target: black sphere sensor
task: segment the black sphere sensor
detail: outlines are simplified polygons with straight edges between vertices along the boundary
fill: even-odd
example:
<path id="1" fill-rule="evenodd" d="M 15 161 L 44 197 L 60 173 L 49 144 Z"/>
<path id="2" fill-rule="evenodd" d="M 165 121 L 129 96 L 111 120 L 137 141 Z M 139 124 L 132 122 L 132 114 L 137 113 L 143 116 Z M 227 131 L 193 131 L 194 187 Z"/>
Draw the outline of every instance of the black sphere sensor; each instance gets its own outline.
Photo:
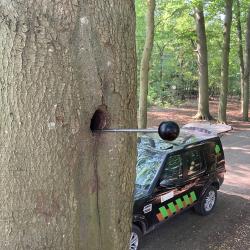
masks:
<path id="1" fill-rule="evenodd" d="M 180 129 L 177 123 L 172 121 L 165 121 L 167 122 L 163 122 L 159 125 L 158 132 L 159 136 L 164 140 L 172 141 L 176 139 L 178 137 L 180 130 Z"/>

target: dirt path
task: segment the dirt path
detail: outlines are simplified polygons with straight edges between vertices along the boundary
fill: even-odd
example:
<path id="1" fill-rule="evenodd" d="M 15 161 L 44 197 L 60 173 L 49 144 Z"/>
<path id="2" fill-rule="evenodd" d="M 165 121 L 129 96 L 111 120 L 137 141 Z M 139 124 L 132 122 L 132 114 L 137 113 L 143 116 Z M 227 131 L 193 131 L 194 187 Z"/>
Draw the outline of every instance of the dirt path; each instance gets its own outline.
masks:
<path id="1" fill-rule="evenodd" d="M 250 202 L 238 196 L 230 195 L 220 192 L 218 194 L 218 203 L 213 213 L 205 217 L 200 216 L 196 214 L 191 209 L 161 225 L 159 228 L 144 236 L 142 246 L 142 250 L 203 250 L 245 250 L 250 249 Z"/>
<path id="2" fill-rule="evenodd" d="M 227 171 L 224 182 L 218 194 L 218 202 L 213 213 L 205 217 L 200 216 L 196 214 L 191 210 L 177 216 L 165 223 L 156 230 L 146 235 L 143 241 L 143 245 L 142 250 L 166 250 L 170 249 L 177 250 L 183 249 L 188 250 L 208 250 L 212 249 L 219 250 L 243 250 L 250 249 L 250 185 L 249 181 L 250 177 L 250 157 L 249 153 L 250 147 L 250 131 L 238 131 L 226 135 L 222 137 L 226 159 Z"/>
<path id="3" fill-rule="evenodd" d="M 228 106 L 229 106 L 228 118 L 229 124 L 233 126 L 234 130 L 222 137 L 226 159 L 227 171 L 224 182 L 218 195 L 218 202 L 214 212 L 210 215 L 206 217 L 199 216 L 190 210 L 168 221 L 156 230 L 145 236 L 142 246 L 142 250 L 165 250 L 169 249 L 178 250 L 182 249 L 189 250 L 208 250 L 212 249 L 219 250 L 243 250 L 250 249 L 250 166 L 250 122 L 242 122 L 239 112 L 239 102 L 231 101 Z M 149 127 L 158 125 L 161 121 L 168 120 L 172 120 L 176 121 L 181 125 L 192 121 L 191 117 L 195 115 L 197 110 L 195 103 L 190 103 L 179 108 L 166 110 L 152 107 L 149 112 Z M 218 102 L 215 101 L 211 103 L 211 114 L 216 118 L 217 106 Z"/>
<path id="4" fill-rule="evenodd" d="M 225 178 L 224 183 L 221 188 L 221 191 L 248 199 L 250 201 L 250 130 L 244 131 L 231 132 L 221 138 L 224 150 L 226 163 L 227 173 L 225 174 Z"/>

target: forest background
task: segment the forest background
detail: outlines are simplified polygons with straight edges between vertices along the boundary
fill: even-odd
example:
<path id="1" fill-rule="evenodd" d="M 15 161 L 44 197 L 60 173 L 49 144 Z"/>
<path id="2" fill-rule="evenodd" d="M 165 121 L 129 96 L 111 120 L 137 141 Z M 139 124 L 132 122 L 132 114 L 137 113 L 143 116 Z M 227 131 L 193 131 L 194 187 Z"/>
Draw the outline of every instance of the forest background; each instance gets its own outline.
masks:
<path id="1" fill-rule="evenodd" d="M 201 11 L 205 20 L 205 35 L 207 47 L 208 80 L 208 87 L 207 94 L 213 114 L 210 117 L 209 108 L 207 115 L 199 115 L 199 109 L 196 118 L 209 119 L 214 118 L 224 123 L 228 122 L 226 116 L 220 118 L 219 111 L 219 103 L 220 95 L 224 95 L 226 101 L 222 108 L 224 112 L 237 111 L 240 118 L 247 121 L 249 108 L 243 113 L 244 77 L 248 79 L 247 94 L 246 93 L 247 104 L 247 108 L 249 104 L 249 66 L 248 61 L 249 45 L 247 39 L 249 29 L 247 24 L 249 9 L 249 2 L 244 0 L 230 1 L 198 1 L 181 1 L 177 0 L 167 1 L 160 0 L 152 1 L 137 0 L 136 2 L 137 24 L 136 32 L 137 50 L 137 74 L 138 84 L 142 85 L 142 76 L 143 67 L 142 60 L 146 45 L 145 41 L 149 33 L 149 26 L 152 21 L 154 25 L 152 51 L 148 71 L 148 86 L 147 103 L 148 107 L 153 106 L 159 106 L 163 108 L 177 107 L 186 103 L 195 103 L 197 108 L 197 100 L 199 100 L 199 85 L 204 84 L 199 78 L 200 73 L 199 68 L 199 43 L 204 45 L 203 41 L 199 41 L 197 30 L 197 21 L 195 16 L 197 9 Z M 223 72 L 223 63 L 225 63 L 225 53 L 228 54 L 228 72 Z M 149 9 L 154 4 L 154 19 L 149 20 Z M 143 114 L 141 114 L 139 106 L 139 127 L 146 127 L 145 124 L 140 124 Z M 223 86 L 223 75 L 227 75 L 226 84 L 226 90 Z M 228 47 L 225 47 L 225 37 L 229 32 Z M 138 94 L 140 100 L 143 94 L 138 86 Z M 231 23 L 227 22 L 231 17 Z M 231 101 L 227 106 L 227 100 Z M 238 110 L 235 110 L 236 105 Z"/>

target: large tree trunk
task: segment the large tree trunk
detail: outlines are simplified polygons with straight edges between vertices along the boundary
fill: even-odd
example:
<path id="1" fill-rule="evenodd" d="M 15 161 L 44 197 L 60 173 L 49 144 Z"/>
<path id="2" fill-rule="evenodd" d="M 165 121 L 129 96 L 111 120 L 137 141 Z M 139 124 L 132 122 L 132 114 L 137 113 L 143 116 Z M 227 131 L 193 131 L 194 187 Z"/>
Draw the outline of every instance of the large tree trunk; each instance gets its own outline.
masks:
<path id="1" fill-rule="evenodd" d="M 92 120 L 92 128 L 105 126 L 115 127 L 136 127 L 135 85 L 136 73 L 135 38 L 135 17 L 133 1 L 115 0 L 100 1 L 92 0 L 51 1 L 14 0 L 0 2 L 0 82 L 0 160 L 1 178 L 0 199 L 1 208 L 0 249 L 70 249 L 107 250 L 128 249 L 131 223 L 133 187 L 135 168 L 135 137 L 127 134 L 93 134 L 90 129 L 91 118 L 98 107 L 97 118 Z"/>
<path id="2" fill-rule="evenodd" d="M 140 82 L 139 103 L 139 108 L 138 127 L 141 128 L 146 128 L 147 126 L 147 101 L 148 89 L 149 69 L 149 65 L 153 47 L 154 33 L 154 16 L 155 4 L 155 0 L 147 0 L 146 26 L 146 38 L 143 52 L 142 57 L 140 69 Z"/>
<path id="3" fill-rule="evenodd" d="M 240 80 L 241 98 L 241 112 L 243 112 L 243 85 L 244 79 L 243 81 L 244 75 L 244 66 L 243 49 L 242 33 L 241 20 L 241 10 L 240 1 L 238 0 L 236 1 L 237 7 L 236 14 L 237 26 L 238 44 L 238 52 L 240 63 Z"/>
<path id="4" fill-rule="evenodd" d="M 223 48 L 222 55 L 221 76 L 221 81 L 220 98 L 219 103 L 218 118 L 219 122 L 226 123 L 226 114 L 227 104 L 228 86 L 229 66 L 229 62 L 230 42 L 230 35 L 232 19 L 232 0 L 226 0 L 225 10 L 224 29 L 224 34 Z"/>
<path id="5" fill-rule="evenodd" d="M 248 121 L 249 103 L 249 89 L 250 71 L 250 6 L 249 4 L 247 22 L 246 41 L 245 63 L 244 75 L 243 90 L 243 119 L 244 121 Z"/>
<path id="6" fill-rule="evenodd" d="M 208 60 L 207 43 L 205 27 L 205 22 L 202 3 L 201 5 L 200 3 L 195 9 L 196 32 L 197 34 L 197 52 L 198 60 L 199 82 L 199 94 L 198 107 L 198 111 L 195 117 L 197 119 L 203 119 L 208 120 L 212 119 L 212 118 L 209 111 L 209 105 L 208 84 Z"/>

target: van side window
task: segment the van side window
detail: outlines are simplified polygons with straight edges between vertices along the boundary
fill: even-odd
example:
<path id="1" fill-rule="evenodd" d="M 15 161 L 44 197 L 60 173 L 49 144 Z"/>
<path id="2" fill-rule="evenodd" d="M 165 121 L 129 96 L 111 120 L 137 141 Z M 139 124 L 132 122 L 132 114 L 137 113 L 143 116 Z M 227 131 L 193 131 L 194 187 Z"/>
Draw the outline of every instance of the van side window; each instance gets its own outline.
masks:
<path id="1" fill-rule="evenodd" d="M 178 155 L 173 155 L 168 158 L 167 163 L 165 167 L 162 175 L 162 179 L 176 180 L 177 179 L 182 178 L 182 159 L 181 155 L 177 154 Z"/>
<path id="2" fill-rule="evenodd" d="M 219 162 L 223 160 L 224 160 L 224 156 L 221 144 L 219 141 L 214 142 L 214 141 L 210 142 L 209 141 L 208 148 L 208 153 L 207 155 L 209 164 L 214 164 Z"/>
<path id="3" fill-rule="evenodd" d="M 203 166 L 201 156 L 199 150 L 192 150 L 184 153 L 185 157 L 187 169 L 187 175 L 190 176 L 197 173 L 197 172 L 201 171 Z"/>
<path id="4" fill-rule="evenodd" d="M 219 162 L 223 160 L 224 160 L 224 156 L 222 148 L 221 143 L 217 142 L 216 143 L 214 147 L 214 151 L 216 156 L 216 161 Z"/>
<path id="5" fill-rule="evenodd" d="M 215 146 L 216 146 L 215 142 L 211 141 L 213 142 L 209 142 L 206 148 L 207 152 L 206 150 L 207 154 L 207 159 L 208 165 L 212 167 L 213 170 L 216 166 L 217 160 L 215 152 Z"/>

